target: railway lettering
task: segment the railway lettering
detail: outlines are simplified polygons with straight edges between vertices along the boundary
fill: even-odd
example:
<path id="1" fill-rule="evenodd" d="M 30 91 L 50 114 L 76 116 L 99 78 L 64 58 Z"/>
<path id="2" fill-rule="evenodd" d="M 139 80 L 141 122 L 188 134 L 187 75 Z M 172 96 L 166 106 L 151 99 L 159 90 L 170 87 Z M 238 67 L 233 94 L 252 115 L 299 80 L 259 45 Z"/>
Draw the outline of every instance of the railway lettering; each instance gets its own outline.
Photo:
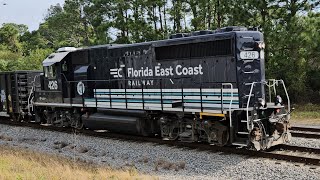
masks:
<path id="1" fill-rule="evenodd" d="M 129 80 L 128 83 L 129 86 L 135 87 L 139 87 L 143 85 L 144 86 L 153 86 L 154 84 L 154 80 Z"/>

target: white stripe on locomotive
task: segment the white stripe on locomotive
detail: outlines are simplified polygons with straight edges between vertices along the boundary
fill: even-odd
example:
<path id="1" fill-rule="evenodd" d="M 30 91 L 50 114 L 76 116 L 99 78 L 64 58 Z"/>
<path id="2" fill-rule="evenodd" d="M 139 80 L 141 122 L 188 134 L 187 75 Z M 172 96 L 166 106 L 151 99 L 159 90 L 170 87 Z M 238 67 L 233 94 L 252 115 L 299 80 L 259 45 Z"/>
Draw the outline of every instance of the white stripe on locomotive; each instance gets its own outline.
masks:
<path id="1" fill-rule="evenodd" d="M 222 92 L 220 88 L 212 89 L 207 88 L 200 91 L 200 89 L 142 89 L 94 89 L 94 98 L 89 99 L 85 99 L 85 105 L 88 107 L 115 108 L 139 109 L 158 110 L 173 111 L 198 112 L 201 112 L 201 105 L 204 112 L 221 112 L 221 108 L 227 110 L 231 107 L 233 109 L 239 108 L 239 104 L 238 89 L 223 89 Z M 182 103 L 182 97 L 184 102 L 183 107 L 173 107 L 175 103 Z M 201 102 L 201 98 L 200 94 L 202 94 L 202 104 Z M 221 91 L 222 93 L 222 100 L 221 97 Z M 230 106 L 231 100 L 232 102 L 231 106 Z"/>

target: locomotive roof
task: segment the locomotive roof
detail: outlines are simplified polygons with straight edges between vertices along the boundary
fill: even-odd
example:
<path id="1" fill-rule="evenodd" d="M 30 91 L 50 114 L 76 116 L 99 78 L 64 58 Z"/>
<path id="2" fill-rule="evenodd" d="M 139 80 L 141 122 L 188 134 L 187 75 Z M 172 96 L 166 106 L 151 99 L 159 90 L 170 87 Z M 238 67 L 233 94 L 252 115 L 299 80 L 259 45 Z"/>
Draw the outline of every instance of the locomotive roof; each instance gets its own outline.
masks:
<path id="1" fill-rule="evenodd" d="M 153 41 L 137 43 L 129 44 L 107 44 L 94 46 L 79 48 L 75 51 L 72 52 L 83 51 L 93 49 L 98 49 L 102 48 L 111 49 L 124 48 L 128 47 L 128 48 L 132 47 L 141 46 L 149 46 L 154 45 L 152 46 L 159 47 L 169 45 L 175 45 L 189 43 L 194 43 L 204 41 L 222 39 L 229 38 L 235 36 L 236 34 L 240 35 L 244 35 L 248 36 L 248 34 L 260 34 L 261 36 L 261 32 L 257 31 L 230 31 L 226 32 L 219 32 L 212 34 L 199 35 L 186 37 L 176 38 L 172 39 L 168 39 Z M 52 65 L 52 62 L 48 63 Z M 42 62 L 45 63 L 46 61 Z"/>
<path id="2" fill-rule="evenodd" d="M 105 48 L 112 49 L 128 47 L 140 46 L 147 45 L 153 45 L 157 47 L 161 46 L 177 44 L 182 44 L 188 42 L 188 43 L 192 42 L 205 41 L 209 39 L 223 39 L 234 36 L 236 34 L 242 35 L 247 34 L 261 34 L 261 32 L 257 31 L 232 31 L 228 32 L 220 32 L 212 34 L 201 35 L 185 37 L 180 38 L 168 39 L 153 41 L 137 43 L 129 44 L 112 44 L 100 45 L 83 48 L 77 49 L 80 50 L 86 50 L 100 48 Z"/>

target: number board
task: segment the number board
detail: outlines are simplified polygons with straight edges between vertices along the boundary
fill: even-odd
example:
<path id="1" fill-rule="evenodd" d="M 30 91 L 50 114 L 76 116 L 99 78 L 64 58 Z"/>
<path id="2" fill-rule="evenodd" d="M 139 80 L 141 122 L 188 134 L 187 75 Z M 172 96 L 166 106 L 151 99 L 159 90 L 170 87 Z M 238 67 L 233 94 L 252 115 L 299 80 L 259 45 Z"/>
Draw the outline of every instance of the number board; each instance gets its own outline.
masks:
<path id="1" fill-rule="evenodd" d="M 58 85 L 57 81 L 49 81 L 48 86 L 49 89 L 52 90 L 57 90 L 58 89 Z"/>
<path id="2" fill-rule="evenodd" d="M 258 59 L 259 57 L 259 52 L 255 51 L 244 51 L 240 52 L 240 58 L 243 59 Z"/>

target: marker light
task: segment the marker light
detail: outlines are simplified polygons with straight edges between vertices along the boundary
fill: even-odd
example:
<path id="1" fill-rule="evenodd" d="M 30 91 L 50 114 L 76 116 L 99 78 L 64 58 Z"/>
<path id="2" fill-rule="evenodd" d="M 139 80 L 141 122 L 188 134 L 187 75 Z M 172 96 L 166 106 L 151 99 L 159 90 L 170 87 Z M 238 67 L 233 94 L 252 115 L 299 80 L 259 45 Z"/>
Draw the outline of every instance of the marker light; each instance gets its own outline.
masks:
<path id="1" fill-rule="evenodd" d="M 264 42 L 260 42 L 258 45 L 259 48 L 261 49 L 265 49 L 265 43 Z"/>

